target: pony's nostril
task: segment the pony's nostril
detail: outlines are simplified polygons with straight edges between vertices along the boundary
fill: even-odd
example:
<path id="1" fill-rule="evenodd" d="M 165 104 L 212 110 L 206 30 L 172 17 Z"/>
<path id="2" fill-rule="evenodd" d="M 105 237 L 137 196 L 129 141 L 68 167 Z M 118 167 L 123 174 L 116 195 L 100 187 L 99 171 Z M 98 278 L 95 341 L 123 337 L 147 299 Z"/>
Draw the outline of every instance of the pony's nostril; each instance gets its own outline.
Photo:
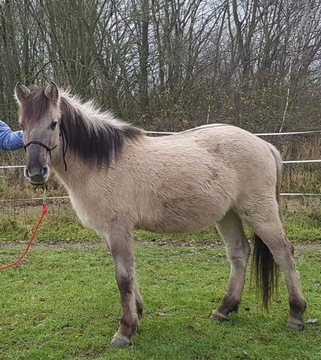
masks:
<path id="1" fill-rule="evenodd" d="M 31 177 L 30 173 L 28 169 L 29 168 L 25 168 L 24 170 L 24 174 L 25 178 L 30 179 Z"/>
<path id="2" fill-rule="evenodd" d="M 42 168 L 42 172 L 41 173 L 43 177 L 46 177 L 48 174 L 48 168 L 49 167 L 45 166 Z"/>

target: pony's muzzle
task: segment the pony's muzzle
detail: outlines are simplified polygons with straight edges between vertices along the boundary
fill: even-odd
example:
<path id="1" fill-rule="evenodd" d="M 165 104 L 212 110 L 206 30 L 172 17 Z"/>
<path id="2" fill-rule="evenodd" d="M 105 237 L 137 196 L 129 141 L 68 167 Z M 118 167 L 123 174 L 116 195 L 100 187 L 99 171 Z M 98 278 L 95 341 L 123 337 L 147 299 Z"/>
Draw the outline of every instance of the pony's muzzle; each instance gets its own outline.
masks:
<path id="1" fill-rule="evenodd" d="M 50 173 L 50 168 L 46 165 L 45 164 L 42 168 L 36 169 L 31 169 L 27 167 L 25 167 L 24 171 L 24 175 L 27 180 L 33 185 L 37 186 L 40 185 L 44 185 L 47 181 L 49 177 Z"/>

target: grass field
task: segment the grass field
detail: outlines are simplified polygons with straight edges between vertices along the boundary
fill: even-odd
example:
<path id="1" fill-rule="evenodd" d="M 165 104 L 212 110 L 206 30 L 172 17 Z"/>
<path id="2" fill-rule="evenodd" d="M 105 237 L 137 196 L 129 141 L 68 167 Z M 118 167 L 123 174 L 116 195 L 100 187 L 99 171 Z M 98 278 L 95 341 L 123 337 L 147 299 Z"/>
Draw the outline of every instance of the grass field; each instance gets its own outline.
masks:
<path id="1" fill-rule="evenodd" d="M 320 296 L 321 286 L 320 266 L 321 256 L 321 209 L 319 201 L 304 199 L 284 202 L 284 221 L 287 234 L 297 248 L 296 257 L 304 293 L 308 302 L 308 309 L 304 319 L 318 319 L 314 322 L 307 322 L 305 331 L 297 333 L 285 329 L 288 311 L 287 295 L 283 279 L 278 296 L 274 300 L 268 313 L 263 313 L 260 300 L 250 287 L 248 279 L 239 313 L 232 315 L 230 321 L 221 323 L 208 319 L 212 309 L 218 306 L 225 292 L 229 273 L 229 266 L 223 246 L 215 229 L 192 234 L 169 235 L 135 231 L 138 276 L 145 303 L 145 311 L 138 332 L 133 338 L 133 345 L 123 350 L 113 348 L 108 344 L 117 328 L 120 314 L 120 302 L 114 275 L 112 260 L 93 231 L 83 228 L 67 203 L 48 201 L 48 213 L 41 227 L 36 241 L 27 257 L 18 267 L 0 272 L 1 289 L 0 296 L 0 360 L 131 359 L 154 360 L 169 359 L 195 360 L 226 359 L 302 359 L 316 360 L 321 358 Z M 0 222 L 0 265 L 14 261 L 24 248 L 39 215 L 41 202 L 21 205 L 18 201 L 1 203 Z"/>
<path id="2" fill-rule="evenodd" d="M 228 263 L 222 246 L 204 246 L 187 244 L 175 246 L 161 242 L 149 243 L 138 241 L 136 250 L 138 276 L 145 303 L 145 312 L 138 332 L 133 339 L 133 345 L 123 350 L 115 349 L 108 344 L 117 327 L 120 311 L 119 297 L 114 277 L 112 260 L 100 243 L 59 244 L 49 245 L 42 243 L 34 246 L 22 265 L 0 273 L 1 288 L 0 299 L 0 360 L 28 359 L 32 360 L 53 359 L 58 360 L 79 359 L 189 359 L 193 360 L 224 359 L 321 359 L 321 330 L 319 320 L 314 324 L 308 322 L 303 332 L 291 332 L 285 328 L 288 310 L 284 281 L 281 281 L 281 289 L 268 314 L 262 313 L 260 301 L 247 283 L 239 313 L 232 316 L 229 322 L 221 323 L 209 319 L 210 311 L 218 305 L 223 296 L 228 277 Z M 302 287 L 309 304 L 306 318 L 321 319 L 320 298 L 321 283 L 320 272 L 320 248 L 316 244 L 313 248 L 300 246 L 296 253 L 297 263 L 301 275 Z M 22 249 L 21 245 L 9 243 L 1 247 L 1 263 L 10 262 Z"/>

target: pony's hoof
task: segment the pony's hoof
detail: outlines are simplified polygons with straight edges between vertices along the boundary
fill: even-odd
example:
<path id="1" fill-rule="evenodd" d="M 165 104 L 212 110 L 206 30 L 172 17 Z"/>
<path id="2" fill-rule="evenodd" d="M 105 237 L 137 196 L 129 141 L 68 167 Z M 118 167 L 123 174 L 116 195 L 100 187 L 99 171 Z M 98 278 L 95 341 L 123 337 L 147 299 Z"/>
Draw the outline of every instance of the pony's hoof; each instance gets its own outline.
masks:
<path id="1" fill-rule="evenodd" d="M 301 324 L 292 322 L 288 322 L 287 325 L 287 329 L 293 330 L 296 331 L 302 331 L 304 328 L 304 324 Z"/>
<path id="2" fill-rule="evenodd" d="M 112 345 L 116 347 L 121 349 L 126 347 L 126 346 L 130 345 L 131 342 L 130 339 L 124 336 L 118 337 L 120 336 L 114 336 L 112 340 L 111 341 L 111 345 Z"/>
<path id="3" fill-rule="evenodd" d="M 221 322 L 228 321 L 228 317 L 219 311 L 217 310 L 219 309 L 215 309 L 212 313 L 210 317 L 212 319 L 216 319 L 220 321 Z"/>

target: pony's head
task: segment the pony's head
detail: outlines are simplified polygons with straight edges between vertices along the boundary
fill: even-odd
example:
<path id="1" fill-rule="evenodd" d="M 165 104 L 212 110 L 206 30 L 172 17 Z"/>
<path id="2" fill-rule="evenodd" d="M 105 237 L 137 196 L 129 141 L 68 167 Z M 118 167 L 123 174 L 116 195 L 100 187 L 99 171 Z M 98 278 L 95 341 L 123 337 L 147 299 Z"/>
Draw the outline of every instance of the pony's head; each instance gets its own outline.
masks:
<path id="1" fill-rule="evenodd" d="M 59 144 L 60 126 L 61 119 L 59 90 L 55 84 L 52 82 L 45 87 L 35 86 L 27 87 L 18 82 L 15 88 L 15 97 L 19 105 L 19 121 L 23 129 L 24 146 L 26 151 L 26 162 L 24 174 L 27 179 L 34 185 L 42 185 L 46 183 L 50 174 L 50 165 L 52 153 L 56 151 Z"/>
<path id="2" fill-rule="evenodd" d="M 26 153 L 25 177 L 34 185 L 41 185 L 46 183 L 50 174 L 50 167 L 54 168 L 61 177 L 67 169 L 66 156 L 73 157 L 72 161 L 80 162 L 88 168 L 108 168 L 111 162 L 117 160 L 121 155 L 125 142 L 139 140 L 143 134 L 142 130 L 114 118 L 111 113 L 102 111 L 96 108 L 91 101 L 83 103 L 76 96 L 72 96 L 67 92 L 60 89 L 52 82 L 45 86 L 33 86 L 27 87 L 19 83 L 15 86 L 15 96 L 19 106 L 19 120 L 24 130 L 24 142 Z"/>

